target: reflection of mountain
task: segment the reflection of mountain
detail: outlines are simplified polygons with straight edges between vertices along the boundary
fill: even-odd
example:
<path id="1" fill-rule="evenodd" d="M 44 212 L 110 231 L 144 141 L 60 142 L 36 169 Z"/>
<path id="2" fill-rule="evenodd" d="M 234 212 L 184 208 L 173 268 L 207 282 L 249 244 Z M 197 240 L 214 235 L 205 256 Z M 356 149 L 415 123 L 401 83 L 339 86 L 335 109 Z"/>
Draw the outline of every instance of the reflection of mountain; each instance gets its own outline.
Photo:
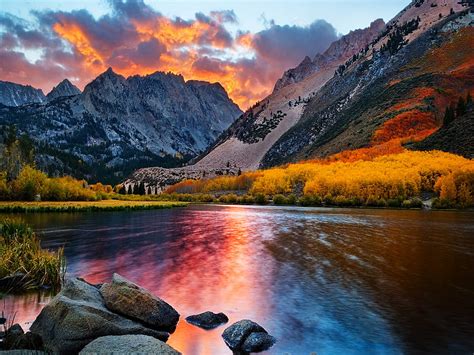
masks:
<path id="1" fill-rule="evenodd" d="M 472 245 L 467 231 L 457 230 L 454 234 L 452 228 L 459 219 L 452 215 L 441 214 L 431 215 L 407 212 L 362 212 L 342 223 L 344 215 L 324 221 L 316 216 L 314 221 L 298 226 L 289 226 L 289 231 L 277 235 L 275 239 L 266 242 L 267 249 L 278 261 L 278 273 L 288 273 L 288 265 L 293 265 L 293 277 L 300 277 L 305 286 L 300 288 L 307 296 L 300 295 L 300 299 L 311 299 L 308 311 L 313 313 L 314 327 L 321 327 L 327 316 L 334 326 L 324 334 L 325 338 L 354 335 L 360 344 L 367 340 L 373 348 L 392 343 L 403 352 L 418 353 L 467 353 L 472 345 L 465 339 L 474 339 L 474 302 L 471 296 L 474 292 L 470 272 L 474 267 L 474 260 L 469 254 Z M 289 312 L 284 304 L 275 306 L 275 312 Z M 395 338 L 390 339 L 390 334 L 384 334 L 384 327 L 387 332 L 394 332 Z M 449 242 L 445 242 L 448 235 L 453 239 Z M 381 318 L 387 322 L 377 323 Z"/>

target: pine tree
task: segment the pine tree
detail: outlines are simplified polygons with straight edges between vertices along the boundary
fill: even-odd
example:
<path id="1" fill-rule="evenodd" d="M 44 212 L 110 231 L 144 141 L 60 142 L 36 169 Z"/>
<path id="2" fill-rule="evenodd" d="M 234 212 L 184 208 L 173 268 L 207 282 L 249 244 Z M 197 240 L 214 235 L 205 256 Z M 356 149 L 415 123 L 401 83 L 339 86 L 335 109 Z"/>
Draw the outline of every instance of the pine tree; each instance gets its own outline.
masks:
<path id="1" fill-rule="evenodd" d="M 446 125 L 450 124 L 453 121 L 455 117 L 455 113 L 454 104 L 451 104 L 451 105 L 447 107 L 445 113 L 443 121 L 443 124 Z"/>
<path id="2" fill-rule="evenodd" d="M 466 99 L 466 106 L 471 105 L 472 103 L 472 98 L 470 92 L 468 92 Z"/>
<path id="3" fill-rule="evenodd" d="M 456 109 L 456 117 L 462 116 L 462 115 L 466 113 L 466 103 L 463 97 L 459 97 L 459 98 Z"/>

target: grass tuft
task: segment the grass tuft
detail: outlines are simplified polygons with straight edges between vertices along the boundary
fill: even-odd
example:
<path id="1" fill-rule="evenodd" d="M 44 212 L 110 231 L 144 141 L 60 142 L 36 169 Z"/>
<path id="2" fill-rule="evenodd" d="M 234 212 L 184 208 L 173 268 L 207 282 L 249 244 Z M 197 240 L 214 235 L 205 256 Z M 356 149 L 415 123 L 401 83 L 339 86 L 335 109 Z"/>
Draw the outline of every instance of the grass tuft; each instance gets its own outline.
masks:
<path id="1" fill-rule="evenodd" d="M 9 291 L 13 291 L 33 289 L 48 286 L 53 288 L 60 287 L 65 271 L 65 265 L 64 252 L 63 248 L 53 251 L 42 249 L 40 240 L 30 227 L 22 221 L 13 219 L 6 219 L 0 222 L 0 287 Z"/>

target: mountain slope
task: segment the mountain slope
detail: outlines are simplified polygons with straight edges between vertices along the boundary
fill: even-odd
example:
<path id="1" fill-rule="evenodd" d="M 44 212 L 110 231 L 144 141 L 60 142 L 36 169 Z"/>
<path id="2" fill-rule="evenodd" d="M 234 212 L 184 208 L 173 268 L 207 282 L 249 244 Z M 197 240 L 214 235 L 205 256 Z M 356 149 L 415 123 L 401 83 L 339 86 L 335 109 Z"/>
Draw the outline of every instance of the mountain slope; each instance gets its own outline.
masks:
<path id="1" fill-rule="evenodd" d="M 57 98 L 62 97 L 72 96 L 76 95 L 81 94 L 81 91 L 67 79 L 65 79 L 62 81 L 49 92 L 46 97 L 48 101 L 51 101 Z"/>
<path id="2" fill-rule="evenodd" d="M 0 125 L 15 124 L 21 133 L 28 133 L 38 146 L 38 165 L 54 174 L 66 173 L 92 180 L 117 182 L 138 167 L 158 165 L 168 167 L 177 166 L 206 149 L 242 112 L 229 98 L 220 84 L 191 81 L 187 82 L 180 76 L 158 72 L 144 77 L 134 76 L 126 79 L 109 69 L 85 87 L 81 95 L 60 97 L 47 103 L 0 109 Z"/>
<path id="3" fill-rule="evenodd" d="M 463 156 L 467 158 L 474 159 L 474 107 L 472 104 L 468 111 L 448 124 L 443 125 L 439 130 L 422 141 L 409 145 L 410 149 L 419 150 L 441 150 Z"/>
<path id="4" fill-rule="evenodd" d="M 374 147 L 396 141 L 400 144 L 421 139 L 433 133 L 440 126 L 445 107 L 452 101 L 472 90 L 474 86 L 474 71 L 472 58 L 473 38 L 473 14 L 454 1 L 432 1 L 414 2 L 389 23 L 385 32 L 373 43 L 368 51 L 354 61 L 348 63 L 310 100 L 300 121 L 280 138 L 263 159 L 262 166 L 266 167 L 309 158 L 322 157 L 348 150 Z"/>
<path id="5" fill-rule="evenodd" d="M 229 163 L 245 170 L 250 170 L 258 168 L 265 154 L 281 136 L 297 123 L 301 116 L 307 101 L 333 76 L 336 69 L 343 63 L 368 45 L 379 33 L 383 28 L 384 24 L 382 20 L 376 20 L 366 29 L 353 31 L 332 44 L 323 54 L 317 55 L 312 62 L 307 56 L 299 66 L 286 72 L 276 85 L 273 93 L 250 109 L 234 123 L 207 153 L 194 165 L 198 169 L 208 169 L 222 167 Z"/>
<path id="6" fill-rule="evenodd" d="M 32 86 L 13 83 L 12 82 L 0 81 L 0 104 L 7 106 L 19 106 L 34 103 L 39 103 L 44 102 L 46 98 L 41 89 L 37 89 L 32 87 Z"/>

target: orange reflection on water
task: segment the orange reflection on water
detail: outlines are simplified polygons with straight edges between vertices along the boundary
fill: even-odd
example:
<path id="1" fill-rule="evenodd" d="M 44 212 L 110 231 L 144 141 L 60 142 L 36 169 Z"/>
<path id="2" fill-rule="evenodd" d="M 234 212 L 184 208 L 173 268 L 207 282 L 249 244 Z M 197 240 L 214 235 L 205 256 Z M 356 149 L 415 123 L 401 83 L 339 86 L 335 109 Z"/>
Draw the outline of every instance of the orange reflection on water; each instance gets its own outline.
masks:
<path id="1" fill-rule="evenodd" d="M 262 319 L 268 314 L 268 307 L 257 307 L 255 301 L 260 295 L 261 281 L 258 276 L 259 270 L 251 260 L 252 252 L 250 248 L 248 230 L 246 208 L 229 208 L 223 216 L 227 227 L 223 230 L 222 237 L 217 237 L 213 240 L 203 240 L 203 234 L 198 228 L 186 238 L 177 270 L 167 270 L 162 274 L 167 275 L 158 293 L 178 306 L 183 318 L 189 315 L 209 310 L 216 312 L 224 312 L 228 315 L 230 320 L 229 324 L 240 319 L 239 314 L 245 314 L 247 318 Z M 214 354 L 228 350 L 220 337 L 224 326 L 211 331 L 202 330 L 188 324 L 182 319 L 178 325 L 176 333 L 170 337 L 169 344 L 178 350 L 186 354 Z M 196 225 L 202 225 L 202 221 L 196 221 Z M 204 244 L 194 242 L 200 239 Z M 194 218 L 201 219 L 197 213 Z M 258 289 L 252 286 L 259 285 Z"/>

